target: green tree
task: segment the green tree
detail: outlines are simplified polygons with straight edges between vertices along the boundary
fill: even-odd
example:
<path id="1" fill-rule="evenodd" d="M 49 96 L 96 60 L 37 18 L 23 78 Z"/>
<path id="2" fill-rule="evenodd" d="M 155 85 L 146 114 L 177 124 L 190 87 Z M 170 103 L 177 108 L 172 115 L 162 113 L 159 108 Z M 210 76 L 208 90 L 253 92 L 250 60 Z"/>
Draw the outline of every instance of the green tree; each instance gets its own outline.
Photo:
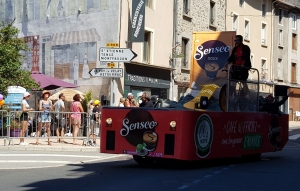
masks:
<path id="1" fill-rule="evenodd" d="M 21 86 L 27 89 L 31 90 L 35 89 L 39 89 L 39 84 L 35 82 L 35 80 L 31 78 L 29 71 L 25 71 L 21 69 L 22 63 L 25 58 L 21 53 L 22 52 L 30 50 L 27 45 L 23 39 L 18 38 L 19 30 L 13 26 L 14 21 L 8 24 L 2 23 L 0 27 L 0 92 L 5 95 L 7 94 L 7 87 L 16 85 Z"/>
<path id="2" fill-rule="evenodd" d="M 82 105 L 85 112 L 86 110 L 86 113 L 88 108 L 88 104 L 92 99 L 92 90 L 90 90 L 84 95 L 84 99 Z"/>

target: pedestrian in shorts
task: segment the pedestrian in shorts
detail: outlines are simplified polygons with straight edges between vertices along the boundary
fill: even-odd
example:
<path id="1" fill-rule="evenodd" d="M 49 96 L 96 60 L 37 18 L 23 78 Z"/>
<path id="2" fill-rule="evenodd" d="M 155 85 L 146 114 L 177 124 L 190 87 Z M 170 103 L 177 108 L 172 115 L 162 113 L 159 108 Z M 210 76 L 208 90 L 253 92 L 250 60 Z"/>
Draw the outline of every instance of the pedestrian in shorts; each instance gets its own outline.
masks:
<path id="1" fill-rule="evenodd" d="M 61 138 L 59 138 L 64 136 L 64 134 L 66 123 L 66 118 L 65 114 L 60 113 L 65 111 L 65 104 L 64 106 L 65 97 L 63 93 L 62 92 L 59 96 L 59 100 L 53 105 L 55 110 L 56 115 L 54 120 L 57 128 L 56 129 L 56 134 L 58 138 L 58 143 L 63 142 L 65 141 Z"/>
<path id="2" fill-rule="evenodd" d="M 100 126 L 101 121 L 100 116 L 101 116 L 101 112 L 100 108 L 101 104 L 99 100 L 95 100 L 94 103 L 93 113 L 91 121 L 91 127 L 89 133 L 90 131 L 90 138 L 94 139 L 93 140 L 92 146 L 96 146 L 96 137 L 99 136 Z"/>

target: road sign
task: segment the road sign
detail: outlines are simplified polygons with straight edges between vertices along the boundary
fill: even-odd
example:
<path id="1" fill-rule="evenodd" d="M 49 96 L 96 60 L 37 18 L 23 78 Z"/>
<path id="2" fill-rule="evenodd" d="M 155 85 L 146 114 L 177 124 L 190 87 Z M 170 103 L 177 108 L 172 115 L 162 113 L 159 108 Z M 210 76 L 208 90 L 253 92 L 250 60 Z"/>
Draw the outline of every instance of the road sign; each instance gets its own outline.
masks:
<path id="1" fill-rule="evenodd" d="M 107 42 L 106 45 L 106 47 L 113 48 L 118 48 L 119 47 L 119 43 L 115 42 Z"/>
<path id="2" fill-rule="evenodd" d="M 89 73 L 91 76 L 96 77 L 106 77 L 119 78 L 123 77 L 123 69 L 121 68 L 95 68 L 91 70 L 90 69 Z"/>
<path id="3" fill-rule="evenodd" d="M 99 49 L 100 53 L 99 52 L 100 57 L 99 59 L 100 61 L 113 62 L 128 62 L 135 58 L 138 55 L 130 49 L 122 48 L 106 48 L 102 47 Z"/>

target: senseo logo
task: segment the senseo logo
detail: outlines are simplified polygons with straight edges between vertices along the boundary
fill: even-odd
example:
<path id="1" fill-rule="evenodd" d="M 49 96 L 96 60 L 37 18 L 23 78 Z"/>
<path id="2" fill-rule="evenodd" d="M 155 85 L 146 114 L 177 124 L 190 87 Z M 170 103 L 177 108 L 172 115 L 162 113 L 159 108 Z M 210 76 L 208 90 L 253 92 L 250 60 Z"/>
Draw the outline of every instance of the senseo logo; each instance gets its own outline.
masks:
<path id="1" fill-rule="evenodd" d="M 133 123 L 132 124 L 128 118 L 125 118 L 123 121 L 123 127 L 120 132 L 120 133 L 122 136 L 126 136 L 128 135 L 130 131 L 142 129 L 148 130 L 152 130 L 153 128 L 157 126 L 157 122 L 153 121 L 137 122 Z"/>
<path id="2" fill-rule="evenodd" d="M 124 137 L 131 145 L 136 146 L 140 144 L 144 143 L 147 138 L 152 139 L 149 141 L 157 140 L 157 136 L 155 133 L 155 129 L 159 123 L 154 120 L 152 116 L 147 110 L 141 109 L 132 109 L 125 117 L 123 120 L 122 127 L 120 131 L 120 135 Z"/>
<path id="3" fill-rule="evenodd" d="M 195 55 L 194 53 L 194 58 L 197 62 L 200 67 L 206 72 L 206 76 L 210 79 L 212 79 L 216 78 L 218 71 L 224 67 L 230 55 L 231 46 L 228 46 L 224 43 L 220 41 L 216 40 L 211 40 L 205 42 L 197 47 Z"/>
<path id="4" fill-rule="evenodd" d="M 224 46 L 212 48 L 203 49 L 205 48 L 201 45 L 197 47 L 197 51 L 195 55 L 194 56 L 195 60 L 200 60 L 202 59 L 204 55 L 214 54 L 226 52 L 230 52 L 231 48 L 231 46 Z M 218 60 L 218 57 L 209 57 L 210 60 Z"/>

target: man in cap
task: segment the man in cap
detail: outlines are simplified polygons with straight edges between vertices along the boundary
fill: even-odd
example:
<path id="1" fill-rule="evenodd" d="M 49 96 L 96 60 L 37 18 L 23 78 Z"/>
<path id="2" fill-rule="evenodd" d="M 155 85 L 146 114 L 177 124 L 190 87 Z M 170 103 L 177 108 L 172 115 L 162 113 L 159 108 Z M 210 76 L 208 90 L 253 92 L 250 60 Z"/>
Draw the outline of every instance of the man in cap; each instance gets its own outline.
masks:
<path id="1" fill-rule="evenodd" d="M 96 137 L 99 136 L 101 120 L 100 118 L 101 116 L 101 108 L 100 110 L 101 102 L 99 100 L 95 100 L 94 103 L 94 107 L 92 113 L 92 117 L 90 125 L 90 131 L 89 129 L 90 138 L 94 139 L 93 140 L 92 146 L 96 146 Z"/>
<path id="2" fill-rule="evenodd" d="M 124 102 L 124 106 L 127 107 L 133 107 L 132 101 L 134 98 L 132 93 L 128 93 L 126 101 Z"/>
<path id="3" fill-rule="evenodd" d="M 285 103 L 285 102 L 288 98 L 289 96 L 293 95 L 293 92 L 290 92 L 287 96 L 280 101 L 278 102 L 275 101 L 275 99 L 271 94 L 266 97 L 267 102 L 260 108 L 262 110 L 260 111 L 265 111 L 271 114 L 279 114 L 279 106 L 280 106 Z"/>

